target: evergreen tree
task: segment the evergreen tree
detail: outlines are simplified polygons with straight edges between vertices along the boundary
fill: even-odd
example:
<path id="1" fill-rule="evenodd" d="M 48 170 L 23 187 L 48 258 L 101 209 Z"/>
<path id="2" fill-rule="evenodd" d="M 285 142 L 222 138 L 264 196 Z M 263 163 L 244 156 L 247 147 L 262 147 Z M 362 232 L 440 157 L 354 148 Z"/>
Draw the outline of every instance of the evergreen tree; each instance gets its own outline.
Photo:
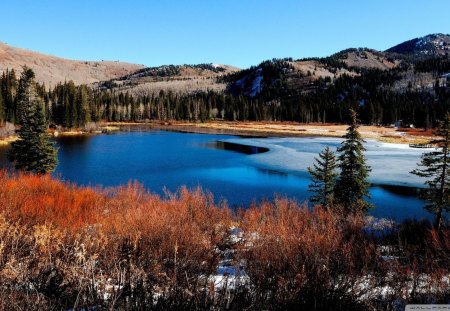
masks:
<path id="1" fill-rule="evenodd" d="M 450 211 L 449 205 L 450 201 L 450 174 L 449 170 L 450 160 L 449 158 L 450 154 L 449 148 L 450 142 L 450 113 L 447 113 L 443 121 L 440 121 L 434 135 L 442 137 L 439 139 L 433 140 L 429 143 L 436 145 L 436 150 L 422 155 L 421 161 L 418 165 L 424 167 L 413 170 L 411 173 L 421 177 L 430 178 L 424 183 L 429 186 L 425 193 L 425 198 L 431 203 L 424 207 L 435 215 L 435 228 L 439 230 L 442 222 L 442 215 L 444 211 Z"/>
<path id="2" fill-rule="evenodd" d="M 17 88 L 17 82 L 14 70 L 9 71 L 7 68 L 6 72 L 3 72 L 0 82 L 1 86 L 0 91 L 3 98 L 3 103 L 5 120 L 12 123 L 15 123 L 15 109 L 16 111 L 15 99 Z"/>
<path id="3" fill-rule="evenodd" d="M 79 127 L 81 127 L 85 125 L 89 122 L 91 121 L 89 110 L 89 105 L 87 96 L 87 87 L 83 85 L 78 88 L 77 95 L 77 100 L 76 98 L 77 104 L 78 118 L 77 122 Z"/>
<path id="4" fill-rule="evenodd" d="M 339 161 L 340 174 L 336 183 L 335 192 L 336 202 L 340 204 L 349 212 L 355 211 L 355 208 L 361 208 L 366 211 L 371 205 L 364 201 L 364 197 L 370 197 L 368 191 L 370 185 L 367 179 L 370 171 L 370 167 L 366 165 L 366 160 L 364 156 L 365 149 L 363 145 L 364 141 L 358 131 L 358 121 L 356 112 L 352 109 L 350 111 L 350 121 L 347 133 L 343 136 L 344 140 L 338 149 L 339 155 L 338 159 Z"/>
<path id="5" fill-rule="evenodd" d="M 16 99 L 16 105 L 17 123 L 20 125 L 24 124 L 28 116 L 29 111 L 33 110 L 32 107 L 36 103 L 37 99 L 35 84 L 34 78 L 35 78 L 34 72 L 28 67 L 24 66 L 19 82 Z"/>
<path id="6" fill-rule="evenodd" d="M 44 174 L 48 172 L 52 172 L 56 167 L 57 163 L 57 151 L 52 143 L 49 139 L 47 132 L 47 124 L 41 102 L 28 94 L 33 94 L 34 80 L 34 74 L 31 69 L 25 68 L 21 78 L 18 96 L 19 100 L 17 103 L 20 108 L 19 120 L 21 120 L 21 126 L 18 131 L 19 139 L 11 144 L 11 148 L 8 156 L 10 161 L 13 162 L 16 169 L 32 172 L 38 174 Z"/>
<path id="7" fill-rule="evenodd" d="M 308 172 L 310 173 L 313 183 L 309 185 L 309 191 L 315 193 L 310 199 L 311 202 L 316 202 L 320 204 L 325 207 L 329 207 L 333 200 L 334 192 L 334 188 L 336 180 L 337 175 L 336 170 L 337 165 L 335 156 L 328 146 L 319 154 L 319 159 L 315 158 L 316 163 L 313 164 L 313 168 L 308 167 Z"/>

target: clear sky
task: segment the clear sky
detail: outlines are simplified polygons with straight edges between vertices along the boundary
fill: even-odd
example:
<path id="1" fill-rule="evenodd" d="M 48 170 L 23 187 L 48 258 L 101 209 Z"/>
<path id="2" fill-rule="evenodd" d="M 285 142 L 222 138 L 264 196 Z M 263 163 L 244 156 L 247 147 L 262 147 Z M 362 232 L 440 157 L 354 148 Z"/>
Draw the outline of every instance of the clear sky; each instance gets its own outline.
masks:
<path id="1" fill-rule="evenodd" d="M 72 59 L 89 60 L 117 60 L 154 66 L 166 64 L 223 63 L 244 68 L 275 57 L 289 57 L 298 58 L 316 56 L 326 56 L 348 47 L 367 47 L 383 50 L 406 40 L 432 33 L 450 33 L 450 0 L 358 0 L 163 0 L 158 1 L 146 0 L 41 0 L 1 0 L 0 5 L 0 40 L 11 45 Z"/>

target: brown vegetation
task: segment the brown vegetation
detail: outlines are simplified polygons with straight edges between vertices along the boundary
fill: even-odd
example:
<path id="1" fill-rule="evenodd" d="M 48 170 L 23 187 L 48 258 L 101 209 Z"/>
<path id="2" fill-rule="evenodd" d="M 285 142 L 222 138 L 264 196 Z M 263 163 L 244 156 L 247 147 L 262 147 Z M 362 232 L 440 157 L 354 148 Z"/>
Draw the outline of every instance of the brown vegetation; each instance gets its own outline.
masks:
<path id="1" fill-rule="evenodd" d="M 203 123 L 181 122 L 172 122 L 171 126 L 165 128 L 179 131 L 209 133 L 222 133 L 238 135 L 263 136 L 311 136 L 334 137 L 342 137 L 345 133 L 348 125 L 343 124 L 321 123 L 274 122 L 264 121 L 265 122 L 249 121 L 212 121 Z M 404 144 L 423 143 L 434 137 L 431 131 L 422 131 L 422 129 L 410 129 L 404 128 L 398 129 L 394 127 L 367 125 L 360 125 L 360 134 L 366 139 L 375 139 L 383 142 Z"/>
<path id="2" fill-rule="evenodd" d="M 386 56 L 382 54 L 380 55 L 376 55 L 372 52 L 367 50 L 365 51 L 353 51 L 346 53 L 346 57 L 344 61 L 349 67 L 366 68 L 373 68 L 383 70 L 388 70 L 396 67 L 401 62 L 398 60 L 388 60 Z"/>
<path id="3" fill-rule="evenodd" d="M 317 206 L 313 211 L 286 199 L 280 199 L 234 213 L 225 206 L 216 206 L 212 196 L 198 189 L 191 191 L 182 188 L 177 194 L 168 194 L 165 199 L 150 193 L 137 183 L 113 189 L 98 189 L 79 187 L 58 181 L 48 176 L 14 175 L 1 171 L 0 176 L 0 310 L 38 309 L 54 310 L 93 307 L 100 309 L 300 309 L 366 310 L 370 308 L 394 309 L 395 305 L 411 302 L 444 302 L 449 300 L 450 230 L 446 227 L 439 234 L 425 224 L 416 222 L 405 223 L 395 232 L 382 235 L 367 230 L 363 216 L 341 217 L 339 212 L 326 211 Z M 244 267 L 248 281 L 229 289 L 210 282 L 224 253 L 229 253 L 233 262 Z M 232 227 L 239 229 L 239 238 L 230 239 Z"/>
<path id="4" fill-rule="evenodd" d="M 4 43 L 0 42 L 0 73 L 4 71 L 14 69 L 17 74 L 21 72 L 24 65 L 30 68 L 35 72 L 37 81 L 41 83 L 50 84 L 53 86 L 60 82 L 72 80 L 76 84 L 86 84 L 118 78 L 145 67 L 142 65 L 132 64 L 115 61 L 80 61 L 64 59 L 59 57 L 44 54 L 10 46 Z"/>

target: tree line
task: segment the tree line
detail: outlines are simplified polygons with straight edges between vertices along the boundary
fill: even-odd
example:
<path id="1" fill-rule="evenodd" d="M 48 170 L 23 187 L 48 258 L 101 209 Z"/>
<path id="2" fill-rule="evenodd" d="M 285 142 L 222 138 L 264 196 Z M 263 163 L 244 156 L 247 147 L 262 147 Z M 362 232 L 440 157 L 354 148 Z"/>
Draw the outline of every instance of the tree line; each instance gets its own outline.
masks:
<path id="1" fill-rule="evenodd" d="M 390 125 L 400 120 L 418 127 L 435 127 L 437 121 L 450 107 L 450 92 L 447 88 L 436 85 L 433 90 L 419 90 L 412 87 L 402 90 L 396 90 L 393 86 L 399 78 L 398 71 L 367 70 L 359 76 L 342 75 L 334 80 L 321 78 L 311 84 L 309 92 L 299 88 L 287 87 L 286 76 L 278 70 L 290 71 L 290 67 L 284 68 L 284 61 L 280 61 L 272 65 L 264 63 L 263 70 L 265 74 L 262 82 L 264 87 L 260 93 L 251 96 L 231 82 L 242 78 L 242 73 L 220 79 L 229 79 L 230 86 L 227 92 L 198 92 L 190 94 L 180 94 L 169 91 L 142 95 L 135 95 L 113 87 L 109 89 L 92 87 L 84 85 L 77 86 L 71 80 L 49 87 L 44 84 L 35 83 L 36 93 L 43 102 L 45 115 L 50 125 L 68 128 L 83 128 L 88 122 L 112 121 L 179 120 L 197 122 L 204 122 L 210 120 L 251 121 L 283 121 L 348 123 L 348 111 L 353 108 L 358 114 L 363 124 Z M 5 70 L 0 79 L 0 123 L 8 122 L 17 124 L 17 93 L 19 81 L 15 70 Z"/>

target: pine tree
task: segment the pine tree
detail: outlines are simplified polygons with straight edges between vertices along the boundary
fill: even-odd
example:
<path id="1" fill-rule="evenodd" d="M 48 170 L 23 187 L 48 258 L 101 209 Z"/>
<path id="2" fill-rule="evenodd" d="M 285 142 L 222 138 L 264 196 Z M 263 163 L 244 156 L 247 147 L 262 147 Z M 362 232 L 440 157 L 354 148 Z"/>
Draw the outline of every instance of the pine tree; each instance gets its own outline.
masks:
<path id="1" fill-rule="evenodd" d="M 334 188 L 336 180 L 337 175 L 336 170 L 337 165 L 335 156 L 328 146 L 319 154 L 319 159 L 315 158 L 316 163 L 313 164 L 313 168 L 308 167 L 308 172 L 310 173 L 313 183 L 309 185 L 309 191 L 315 193 L 310 199 L 311 202 L 317 202 L 323 206 L 328 208 L 333 201 L 334 192 Z"/>
<path id="2" fill-rule="evenodd" d="M 28 112 L 32 110 L 32 105 L 34 105 L 37 99 L 35 84 L 34 78 L 35 78 L 34 72 L 28 67 L 24 66 L 19 82 L 16 99 L 16 103 L 17 123 L 20 125 L 24 124 L 24 123 L 28 117 Z"/>
<path id="3" fill-rule="evenodd" d="M 436 145 L 436 150 L 422 155 L 421 162 L 417 165 L 424 167 L 413 170 L 411 173 L 421 177 L 430 178 L 424 183 L 429 186 L 425 193 L 425 198 L 431 203 L 424 207 L 435 215 L 435 228 L 439 230 L 442 222 L 442 215 L 444 211 L 450 211 L 449 202 L 450 204 L 450 174 L 449 170 L 450 160 L 449 158 L 450 154 L 449 148 L 450 144 L 450 113 L 447 113 L 443 121 L 440 121 L 434 134 L 441 137 L 440 139 L 433 140 L 429 143 Z"/>
<path id="4" fill-rule="evenodd" d="M 339 156 L 338 158 L 339 162 L 340 174 L 336 183 L 335 192 L 336 202 L 340 204 L 349 212 L 354 212 L 356 208 L 366 211 L 371 205 L 364 201 L 364 197 L 370 197 L 368 192 L 370 184 L 367 180 L 370 171 L 370 167 L 366 165 L 366 160 L 364 156 L 365 149 L 363 145 L 364 141 L 358 131 L 358 121 L 356 112 L 352 108 L 350 111 L 350 123 L 346 133 L 343 137 L 345 140 L 341 143 L 341 147 L 338 148 Z"/>
<path id="5" fill-rule="evenodd" d="M 8 156 L 10 161 L 13 162 L 16 169 L 22 170 L 39 174 L 44 174 L 48 172 L 52 172 L 56 167 L 57 163 L 57 151 L 52 143 L 49 139 L 47 132 L 47 125 L 41 101 L 29 95 L 35 92 L 32 88 L 34 87 L 34 73 L 29 68 L 24 68 L 24 73 L 22 74 L 18 94 L 19 101 L 17 103 L 20 108 L 19 120 L 21 120 L 21 126 L 18 131 L 19 139 L 11 144 L 11 148 Z"/>
<path id="6" fill-rule="evenodd" d="M 7 68 L 6 72 L 3 72 L 1 79 L 1 88 L 0 90 L 3 97 L 3 103 L 5 120 L 12 123 L 16 123 L 15 116 L 15 112 L 16 108 L 15 103 L 15 99 L 17 88 L 17 82 L 14 70 L 9 71 Z"/>
<path id="7" fill-rule="evenodd" d="M 89 106 L 87 96 L 87 88 L 84 84 L 78 88 L 77 93 L 77 97 L 76 101 L 78 114 L 78 118 L 77 122 L 79 127 L 81 127 L 85 125 L 91 121 L 89 110 Z"/>

